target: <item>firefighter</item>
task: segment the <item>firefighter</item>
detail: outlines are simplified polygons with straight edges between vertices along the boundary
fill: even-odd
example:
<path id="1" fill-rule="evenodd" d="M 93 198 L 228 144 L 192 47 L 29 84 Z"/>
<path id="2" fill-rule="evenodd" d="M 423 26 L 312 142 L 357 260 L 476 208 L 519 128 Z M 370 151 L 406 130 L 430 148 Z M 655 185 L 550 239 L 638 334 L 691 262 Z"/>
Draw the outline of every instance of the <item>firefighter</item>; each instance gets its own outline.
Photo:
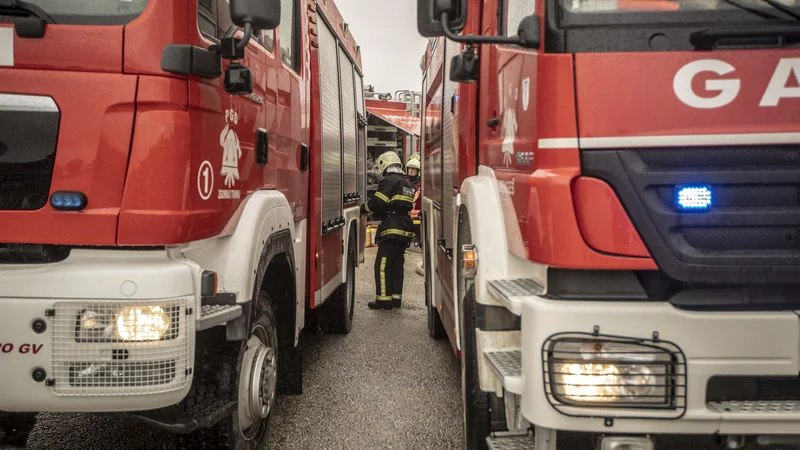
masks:
<path id="1" fill-rule="evenodd" d="M 407 180 L 414 190 L 414 203 L 413 208 L 410 214 L 413 222 L 413 231 L 418 241 L 420 238 L 420 219 L 421 193 L 420 188 L 421 184 L 420 169 L 420 162 L 418 154 L 413 154 L 406 163 Z"/>
<path id="2" fill-rule="evenodd" d="M 374 270 L 375 274 L 376 292 L 375 301 L 367 303 L 370 309 L 384 309 L 401 308 L 404 271 L 404 254 L 413 236 L 413 223 L 409 213 L 413 207 L 414 190 L 407 180 L 402 168 L 402 161 L 394 151 L 387 151 L 378 157 L 376 162 L 383 177 L 379 183 L 377 192 L 361 208 L 361 214 L 369 214 L 381 220 L 376 233 L 376 240 L 378 247 Z"/>

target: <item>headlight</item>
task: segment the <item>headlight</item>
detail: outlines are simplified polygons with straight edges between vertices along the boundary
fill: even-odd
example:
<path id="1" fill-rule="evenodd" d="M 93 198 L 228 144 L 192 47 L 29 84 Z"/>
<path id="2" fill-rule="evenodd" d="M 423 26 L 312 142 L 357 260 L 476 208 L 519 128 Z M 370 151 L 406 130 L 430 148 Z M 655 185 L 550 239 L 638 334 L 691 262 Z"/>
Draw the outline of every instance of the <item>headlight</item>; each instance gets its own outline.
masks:
<path id="1" fill-rule="evenodd" d="M 123 309 L 116 319 L 116 332 L 117 336 L 126 341 L 152 341 L 162 339 L 170 327 L 170 319 L 168 314 L 159 306 L 148 306 L 146 307 L 128 307 Z"/>
<path id="2" fill-rule="evenodd" d="M 673 359 L 670 353 L 659 347 L 630 343 L 596 340 L 558 340 L 552 346 L 549 361 L 551 392 L 561 403 L 590 405 L 604 404 L 610 406 L 644 406 L 669 407 L 671 402 L 671 387 Z"/>
<path id="3" fill-rule="evenodd" d="M 106 342 L 119 340 L 126 341 L 155 341 L 174 336 L 176 329 L 171 325 L 175 314 L 171 314 L 161 306 L 131 306 L 114 308 L 102 307 L 84 310 L 80 313 L 77 334 L 78 341 L 91 342 Z"/>

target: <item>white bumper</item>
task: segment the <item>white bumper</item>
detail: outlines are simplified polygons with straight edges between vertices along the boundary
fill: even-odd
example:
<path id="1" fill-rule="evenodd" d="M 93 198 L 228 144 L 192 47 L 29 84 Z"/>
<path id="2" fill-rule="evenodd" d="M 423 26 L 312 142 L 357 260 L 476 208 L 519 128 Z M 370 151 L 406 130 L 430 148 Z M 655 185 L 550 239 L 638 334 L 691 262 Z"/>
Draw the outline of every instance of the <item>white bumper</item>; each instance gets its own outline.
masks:
<path id="1" fill-rule="evenodd" d="M 621 302 L 581 302 L 548 300 L 538 297 L 528 297 L 523 303 L 521 311 L 522 390 L 521 409 L 523 416 L 532 423 L 551 429 L 613 433 L 760 434 L 800 434 L 800 408 L 787 403 L 775 408 L 743 408 L 746 412 L 706 403 L 706 387 L 710 378 L 716 375 L 772 375 L 797 376 L 800 368 L 800 320 L 794 312 L 692 312 L 677 310 L 667 303 Z M 672 342 L 680 348 L 686 359 L 686 407 L 684 413 L 651 411 L 564 407 L 554 408 L 546 396 L 543 360 L 543 344 L 558 333 L 593 333 L 597 326 L 600 334 L 651 340 L 656 331 L 661 340 Z M 613 425 L 609 425 L 608 418 L 613 418 Z"/>
<path id="2" fill-rule="evenodd" d="M 61 263 L 38 265 L 0 265 L 0 411 L 104 412 L 155 409 L 179 402 L 188 392 L 194 360 L 195 320 L 199 311 L 199 267 L 164 251 L 73 250 L 69 257 Z M 78 341 L 76 332 L 79 314 L 86 309 L 111 313 L 123 306 L 157 306 L 167 312 L 170 322 L 168 337 L 156 342 L 130 342 L 95 338 Z M 46 373 L 43 381 L 35 381 L 33 374 L 38 368 Z M 42 320 L 47 328 L 38 333 L 33 324 Z"/>

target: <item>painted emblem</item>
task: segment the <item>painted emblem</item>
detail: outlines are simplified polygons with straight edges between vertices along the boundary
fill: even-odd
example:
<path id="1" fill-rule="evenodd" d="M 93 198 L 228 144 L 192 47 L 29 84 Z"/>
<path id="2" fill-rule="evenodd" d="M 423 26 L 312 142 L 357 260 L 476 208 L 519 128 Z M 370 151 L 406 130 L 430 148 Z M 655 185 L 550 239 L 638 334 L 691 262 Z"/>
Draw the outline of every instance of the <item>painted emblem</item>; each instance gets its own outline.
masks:
<path id="1" fill-rule="evenodd" d="M 236 180 L 240 179 L 239 168 L 239 160 L 242 155 L 239 139 L 236 133 L 231 127 L 231 123 L 238 124 L 238 114 L 232 110 L 226 110 L 225 114 L 226 118 L 226 124 L 220 135 L 220 144 L 223 149 L 223 157 L 221 175 L 225 177 L 224 183 L 228 188 L 232 188 L 235 184 Z"/>

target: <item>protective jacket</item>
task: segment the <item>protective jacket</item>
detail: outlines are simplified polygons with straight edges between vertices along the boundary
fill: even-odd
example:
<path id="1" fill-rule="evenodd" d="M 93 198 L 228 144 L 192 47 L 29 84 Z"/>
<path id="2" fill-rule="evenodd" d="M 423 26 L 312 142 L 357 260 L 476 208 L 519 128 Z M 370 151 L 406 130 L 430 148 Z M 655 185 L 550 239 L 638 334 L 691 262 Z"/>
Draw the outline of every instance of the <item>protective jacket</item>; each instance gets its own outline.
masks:
<path id="1" fill-rule="evenodd" d="M 414 190 L 414 194 L 413 199 L 414 204 L 410 215 L 415 226 L 420 224 L 421 198 L 421 179 L 418 175 L 413 177 L 406 178 Z"/>
<path id="2" fill-rule="evenodd" d="M 377 191 L 371 199 L 361 207 L 363 213 L 371 214 L 375 218 L 381 220 L 376 237 L 377 244 L 386 239 L 397 239 L 409 244 L 413 234 L 413 224 L 410 215 L 414 202 L 414 189 L 407 180 L 405 174 L 389 172 L 380 182 Z"/>

